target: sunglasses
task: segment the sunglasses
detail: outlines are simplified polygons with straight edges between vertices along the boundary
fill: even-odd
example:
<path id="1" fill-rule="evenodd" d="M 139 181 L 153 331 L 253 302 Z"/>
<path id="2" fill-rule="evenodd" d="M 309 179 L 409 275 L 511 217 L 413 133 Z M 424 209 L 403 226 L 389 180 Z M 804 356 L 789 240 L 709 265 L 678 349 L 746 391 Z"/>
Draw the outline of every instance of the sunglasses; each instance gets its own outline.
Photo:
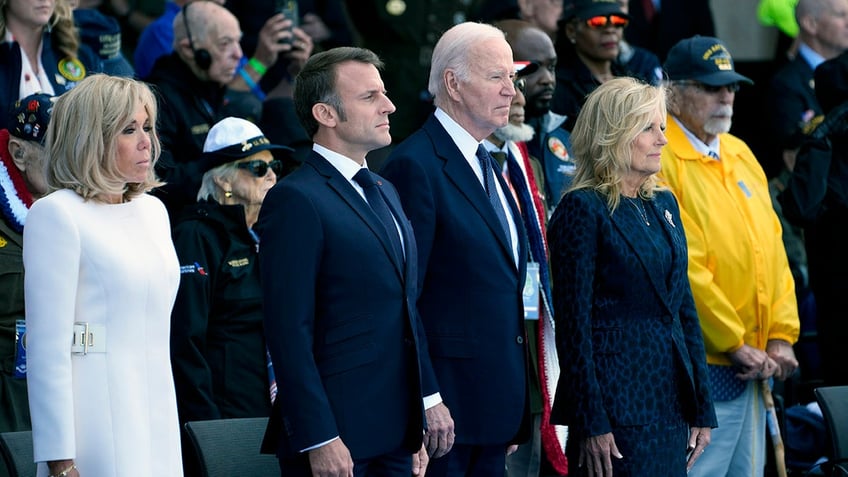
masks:
<path id="1" fill-rule="evenodd" d="M 257 177 L 264 177 L 267 173 L 269 168 L 273 171 L 276 176 L 280 177 L 283 169 L 283 165 L 281 161 L 276 159 L 269 162 L 259 159 L 250 161 L 237 163 L 236 167 L 240 169 L 244 169 L 251 173 Z"/>
<path id="2" fill-rule="evenodd" d="M 513 83 L 516 90 L 516 91 L 520 91 L 523 95 L 525 93 L 526 85 L 526 80 L 523 78 L 519 78 L 521 79 L 516 79 Z"/>
<path id="3" fill-rule="evenodd" d="M 725 85 L 719 86 L 715 86 L 709 85 L 695 81 L 680 81 L 679 83 L 687 86 L 691 86 L 696 88 L 706 93 L 712 94 L 716 94 L 720 92 L 725 89 L 731 93 L 735 93 L 739 91 L 740 87 L 739 83 L 733 83 Z"/>
<path id="4" fill-rule="evenodd" d="M 595 29 L 602 29 L 610 26 L 618 28 L 624 28 L 629 24 L 629 20 L 627 17 L 617 14 L 610 14 L 608 15 L 602 15 L 594 16 L 585 20 L 586 25 L 590 28 Z"/>

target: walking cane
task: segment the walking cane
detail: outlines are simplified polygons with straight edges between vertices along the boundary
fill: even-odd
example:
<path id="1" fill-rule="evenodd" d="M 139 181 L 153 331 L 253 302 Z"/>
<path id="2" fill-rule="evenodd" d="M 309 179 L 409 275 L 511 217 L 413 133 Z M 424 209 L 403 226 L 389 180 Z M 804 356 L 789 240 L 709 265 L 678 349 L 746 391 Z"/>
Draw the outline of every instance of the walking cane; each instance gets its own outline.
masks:
<path id="1" fill-rule="evenodd" d="M 785 453 L 773 397 L 769 384 L 768 378 L 760 381 L 763 397 L 764 404 L 766 409 L 767 426 L 773 446 L 777 470 L 778 477 L 787 477 L 787 473 L 785 461 Z"/>

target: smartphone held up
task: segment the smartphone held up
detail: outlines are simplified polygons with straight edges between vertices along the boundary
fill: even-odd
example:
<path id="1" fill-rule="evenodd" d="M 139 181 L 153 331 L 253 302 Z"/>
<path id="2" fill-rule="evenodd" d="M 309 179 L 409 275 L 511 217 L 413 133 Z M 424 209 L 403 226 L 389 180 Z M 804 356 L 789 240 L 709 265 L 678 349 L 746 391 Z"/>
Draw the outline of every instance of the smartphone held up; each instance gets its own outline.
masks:
<path id="1" fill-rule="evenodd" d="M 291 20 L 291 25 L 288 29 L 289 33 L 291 33 L 293 28 L 299 26 L 300 20 L 298 8 L 298 2 L 295 0 L 276 0 L 276 12 L 281 13 L 286 17 L 284 18 Z M 292 44 L 295 36 L 291 34 L 286 37 L 279 40 L 279 43 Z"/>

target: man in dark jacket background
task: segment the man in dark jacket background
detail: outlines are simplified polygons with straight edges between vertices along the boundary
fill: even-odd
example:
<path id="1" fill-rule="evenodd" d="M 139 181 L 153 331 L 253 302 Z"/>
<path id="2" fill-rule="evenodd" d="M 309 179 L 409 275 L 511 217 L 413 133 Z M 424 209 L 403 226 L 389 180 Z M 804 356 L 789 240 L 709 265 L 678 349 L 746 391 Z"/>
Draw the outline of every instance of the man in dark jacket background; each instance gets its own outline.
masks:
<path id="1" fill-rule="evenodd" d="M 842 349 L 848 341 L 848 322 L 844 318 L 844 297 L 848 289 L 848 279 L 844 272 L 848 264 L 848 249 L 843 241 L 848 232 L 848 51 L 823 63 L 815 71 L 816 96 L 825 114 L 825 119 L 802 144 L 797 156 L 794 170 L 785 190 L 779 197 L 786 218 L 804 227 L 810 282 L 816 301 L 817 329 L 824 381 L 827 386 L 848 385 L 848 370 L 842 364 Z"/>

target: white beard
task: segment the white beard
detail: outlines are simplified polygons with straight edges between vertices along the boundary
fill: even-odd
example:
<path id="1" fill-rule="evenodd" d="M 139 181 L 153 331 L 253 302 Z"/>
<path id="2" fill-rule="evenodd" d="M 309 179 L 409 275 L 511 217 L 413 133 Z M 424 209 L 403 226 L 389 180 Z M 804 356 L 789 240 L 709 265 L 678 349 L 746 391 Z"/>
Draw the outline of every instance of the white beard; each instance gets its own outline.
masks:
<path id="1" fill-rule="evenodd" d="M 733 112 L 732 106 L 726 105 L 719 108 L 719 112 L 730 117 L 721 119 L 711 118 L 706 121 L 703 128 L 706 133 L 717 136 L 718 135 L 727 133 L 730 131 L 732 123 L 732 119 L 731 119 Z"/>
<path id="2" fill-rule="evenodd" d="M 530 126 L 526 124 L 517 125 L 509 123 L 506 126 L 496 129 L 493 134 L 500 139 L 504 141 L 523 142 L 529 141 L 534 138 L 535 133 L 534 129 Z"/>

